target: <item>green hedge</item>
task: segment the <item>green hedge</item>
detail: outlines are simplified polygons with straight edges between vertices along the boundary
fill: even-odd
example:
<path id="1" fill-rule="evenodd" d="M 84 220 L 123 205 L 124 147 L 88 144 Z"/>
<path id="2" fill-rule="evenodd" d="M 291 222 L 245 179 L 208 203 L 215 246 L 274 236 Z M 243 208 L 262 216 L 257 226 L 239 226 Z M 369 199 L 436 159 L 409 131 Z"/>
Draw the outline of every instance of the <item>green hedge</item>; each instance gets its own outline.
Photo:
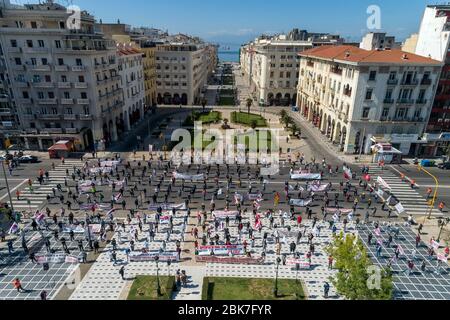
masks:
<path id="1" fill-rule="evenodd" d="M 231 120 L 233 123 L 240 124 L 248 126 L 252 126 L 252 121 L 256 121 L 257 127 L 267 127 L 267 123 L 266 119 L 259 115 L 254 114 L 250 114 L 242 112 L 233 112 L 231 115 Z"/>

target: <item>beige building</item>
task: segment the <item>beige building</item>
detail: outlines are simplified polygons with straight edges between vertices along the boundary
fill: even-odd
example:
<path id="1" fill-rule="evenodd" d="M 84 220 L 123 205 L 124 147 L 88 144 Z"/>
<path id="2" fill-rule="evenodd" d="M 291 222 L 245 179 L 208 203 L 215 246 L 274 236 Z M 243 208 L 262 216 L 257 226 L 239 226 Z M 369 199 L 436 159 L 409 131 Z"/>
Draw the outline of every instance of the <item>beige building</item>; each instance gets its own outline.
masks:
<path id="1" fill-rule="evenodd" d="M 296 101 L 299 72 L 299 60 L 298 53 L 319 45 L 342 42 L 337 36 L 322 34 L 309 34 L 304 31 L 300 32 L 291 32 L 289 36 L 283 35 L 271 37 L 263 36 L 246 45 L 241 47 L 240 60 L 241 70 L 250 87 L 251 91 L 261 106 L 295 105 Z"/>
<path id="2" fill-rule="evenodd" d="M 10 89 L 13 105 L 17 112 L 21 133 L 15 136 L 15 143 L 19 143 L 28 149 L 45 150 L 60 139 L 73 140 L 79 150 L 92 146 L 94 141 L 103 140 L 107 143 L 118 139 L 117 125 L 120 121 L 120 116 L 123 105 L 122 91 L 120 87 L 120 77 L 117 73 L 116 47 L 114 41 L 106 39 L 94 32 L 94 17 L 85 12 L 81 12 L 81 22 L 73 25 L 66 8 L 51 1 L 46 3 L 21 6 L 12 6 L 6 1 L 1 4 L 2 12 L 0 19 L 0 42 L 8 80 L 11 84 Z"/>
<path id="3" fill-rule="evenodd" d="M 346 153 L 370 153 L 372 145 L 379 142 L 389 142 L 405 154 L 416 154 L 429 119 L 438 81 L 442 66 L 441 62 L 398 50 L 375 50 L 369 51 L 351 46 L 323 46 L 300 53 L 300 73 L 298 91 L 298 104 L 304 117 L 315 125 L 331 141 L 337 145 Z"/>
<path id="4" fill-rule="evenodd" d="M 215 67 L 216 59 L 211 59 L 211 45 L 197 41 L 191 40 L 188 42 L 181 42 L 177 43 L 173 42 L 161 44 L 157 45 L 156 53 L 157 95 L 157 103 L 169 105 L 189 105 L 200 104 L 203 96 L 202 92 L 205 85 L 207 85 L 208 78 Z"/>
<path id="5" fill-rule="evenodd" d="M 156 70 L 156 45 L 151 42 L 141 43 L 141 49 L 143 53 L 144 72 L 145 88 L 145 105 L 147 109 L 156 105 L 157 103 L 157 90 L 156 81 L 157 77 Z"/>

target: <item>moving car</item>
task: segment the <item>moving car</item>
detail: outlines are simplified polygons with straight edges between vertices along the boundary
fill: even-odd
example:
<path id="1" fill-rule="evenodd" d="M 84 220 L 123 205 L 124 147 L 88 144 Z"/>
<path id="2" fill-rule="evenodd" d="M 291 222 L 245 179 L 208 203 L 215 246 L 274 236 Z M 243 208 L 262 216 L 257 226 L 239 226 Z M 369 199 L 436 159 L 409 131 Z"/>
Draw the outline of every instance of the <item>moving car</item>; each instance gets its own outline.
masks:
<path id="1" fill-rule="evenodd" d="M 450 162 L 444 162 L 446 163 L 439 164 L 438 167 L 440 169 L 446 170 L 450 170 Z"/>
<path id="2" fill-rule="evenodd" d="M 18 159 L 19 163 L 37 163 L 38 161 L 38 157 L 34 156 L 26 155 L 24 156 L 23 156 L 19 158 Z"/>

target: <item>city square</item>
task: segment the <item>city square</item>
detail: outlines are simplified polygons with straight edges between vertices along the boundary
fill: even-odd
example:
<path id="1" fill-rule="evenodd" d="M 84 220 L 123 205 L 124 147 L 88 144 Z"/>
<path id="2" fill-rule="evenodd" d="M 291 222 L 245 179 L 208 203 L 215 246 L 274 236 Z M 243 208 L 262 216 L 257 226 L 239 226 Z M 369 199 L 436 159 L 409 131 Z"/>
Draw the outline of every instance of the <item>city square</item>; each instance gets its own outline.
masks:
<path id="1" fill-rule="evenodd" d="M 1 7 L 2 79 L 12 79 L 3 99 L 10 107 L 0 108 L 0 238 L 0 300 L 110 301 L 121 300 L 172 300 L 176 301 L 247 300 L 269 301 L 300 300 L 340 301 L 349 300 L 450 300 L 449 246 L 450 238 L 450 177 L 448 173 L 450 142 L 447 111 L 440 115 L 446 87 L 447 58 L 421 38 L 428 25 L 423 22 L 419 34 L 400 42 L 382 32 L 367 32 L 361 43 L 353 44 L 338 35 L 295 29 L 285 34 L 263 35 L 240 46 L 236 61 L 229 61 L 232 49 L 196 37 L 152 28 L 139 28 L 121 23 L 104 23 L 86 11 L 80 12 L 84 39 L 59 20 L 60 33 L 69 32 L 63 39 L 45 29 L 56 21 L 42 13 L 48 10 L 61 19 L 69 14 L 64 6 L 53 1 L 21 6 L 6 1 Z M 429 6 L 422 20 L 438 24 L 439 13 L 450 13 L 450 6 Z M 36 29 L 38 39 L 13 27 L 18 14 L 25 16 L 23 30 Z M 41 20 L 33 22 L 35 11 Z M 12 116 L 13 104 L 19 111 Z"/>

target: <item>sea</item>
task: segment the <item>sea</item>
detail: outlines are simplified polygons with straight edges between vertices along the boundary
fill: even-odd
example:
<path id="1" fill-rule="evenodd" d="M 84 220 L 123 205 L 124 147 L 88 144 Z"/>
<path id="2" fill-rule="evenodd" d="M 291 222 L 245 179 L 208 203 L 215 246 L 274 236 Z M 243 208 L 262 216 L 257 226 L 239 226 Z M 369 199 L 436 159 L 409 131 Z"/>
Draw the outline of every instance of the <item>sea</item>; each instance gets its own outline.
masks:
<path id="1" fill-rule="evenodd" d="M 240 59 L 239 48 L 240 50 L 240 45 L 236 44 L 221 43 L 218 51 L 218 55 L 220 62 L 234 62 L 238 63 Z"/>

